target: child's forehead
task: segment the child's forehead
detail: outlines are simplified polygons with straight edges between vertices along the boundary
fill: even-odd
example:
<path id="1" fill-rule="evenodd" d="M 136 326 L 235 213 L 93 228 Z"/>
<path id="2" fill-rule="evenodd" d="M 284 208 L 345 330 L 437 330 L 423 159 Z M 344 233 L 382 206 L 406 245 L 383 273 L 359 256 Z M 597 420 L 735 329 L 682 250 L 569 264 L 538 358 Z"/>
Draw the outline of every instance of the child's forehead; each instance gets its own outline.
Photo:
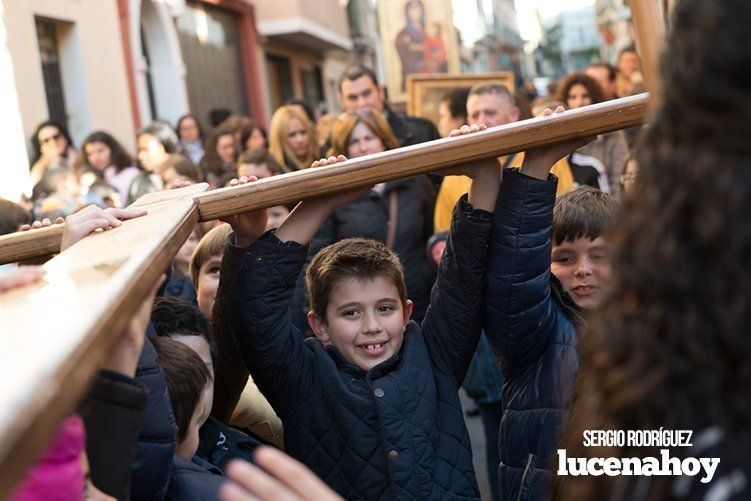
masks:
<path id="1" fill-rule="evenodd" d="M 603 236 L 599 236 L 593 239 L 587 235 L 570 240 L 566 240 L 557 245 L 553 245 L 553 251 L 570 249 L 573 250 L 586 250 L 596 248 L 605 248 L 609 247 L 609 243 Z"/>
<path id="2" fill-rule="evenodd" d="M 374 295 L 378 295 L 399 297 L 398 288 L 394 280 L 386 274 L 379 274 L 371 276 L 347 276 L 341 277 L 333 281 L 329 300 L 335 296 L 348 295 L 355 293 L 371 293 Z"/>

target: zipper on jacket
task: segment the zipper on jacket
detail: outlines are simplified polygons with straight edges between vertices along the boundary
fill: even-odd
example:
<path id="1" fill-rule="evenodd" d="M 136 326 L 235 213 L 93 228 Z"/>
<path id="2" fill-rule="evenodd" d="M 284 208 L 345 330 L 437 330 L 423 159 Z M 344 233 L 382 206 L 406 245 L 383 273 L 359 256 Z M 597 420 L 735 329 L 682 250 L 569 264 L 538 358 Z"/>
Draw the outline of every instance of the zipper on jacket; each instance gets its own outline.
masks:
<path id="1" fill-rule="evenodd" d="M 520 485 L 520 489 L 517 496 L 516 501 L 522 501 L 522 494 L 526 488 L 526 477 L 529 471 L 534 456 L 531 452 L 528 457 L 528 460 L 521 479 Z"/>

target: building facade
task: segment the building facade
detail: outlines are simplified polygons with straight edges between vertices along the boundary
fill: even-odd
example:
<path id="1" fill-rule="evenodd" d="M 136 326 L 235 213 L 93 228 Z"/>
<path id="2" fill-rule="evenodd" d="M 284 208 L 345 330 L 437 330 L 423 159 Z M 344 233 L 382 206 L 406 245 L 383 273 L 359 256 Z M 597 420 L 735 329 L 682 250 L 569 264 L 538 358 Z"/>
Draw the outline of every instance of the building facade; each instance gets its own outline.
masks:
<path id="1" fill-rule="evenodd" d="M 602 58 L 607 61 L 615 63 L 619 52 L 624 48 L 633 44 L 634 36 L 634 31 L 632 17 L 629 0 L 596 0 L 595 5 L 596 18 L 602 46 Z"/>
<path id="2" fill-rule="evenodd" d="M 208 112 L 215 108 L 226 108 L 235 113 L 248 115 L 263 124 L 267 116 L 264 101 L 258 57 L 258 35 L 256 30 L 254 5 L 248 0 L 117 0 L 120 18 L 120 30 L 130 85 L 129 89 L 134 123 L 139 128 L 155 120 L 162 120 L 174 125 L 180 116 L 189 112 L 194 113 L 204 126 L 208 126 Z"/>
<path id="3" fill-rule="evenodd" d="M 598 32 L 595 10 L 591 8 L 585 8 L 577 10 L 562 12 L 559 17 L 561 26 L 561 49 L 564 68 L 569 72 L 584 69 L 593 61 L 600 59 L 600 40 Z"/>
<path id="4" fill-rule="evenodd" d="M 478 14 L 475 29 L 481 35 L 468 51 L 464 51 L 462 55 L 462 72 L 477 73 L 496 71 L 510 71 L 515 73 L 519 84 L 525 72 L 522 65 L 523 57 L 523 41 L 520 35 L 515 6 L 513 0 L 475 0 L 475 10 Z"/>
<path id="5" fill-rule="evenodd" d="M 338 0 L 320 0 L 313 2 L 306 0 L 256 0 L 256 6 L 258 31 L 261 37 L 260 56 L 267 86 L 265 93 L 267 108 L 269 113 L 291 99 L 302 99 L 312 107 L 324 111 L 338 111 L 337 85 L 339 77 L 351 60 L 352 43 L 349 30 L 346 3 Z"/>
<path id="6" fill-rule="evenodd" d="M 22 192 L 30 192 L 28 181 L 30 148 L 29 139 L 39 123 L 51 118 L 66 125 L 75 144 L 79 144 L 94 128 L 106 130 L 128 145 L 132 145 L 134 125 L 130 105 L 127 73 L 119 27 L 117 3 L 113 1 L 47 0 L 4 1 L 0 2 L 0 86 L 3 112 L 0 117 L 0 137 L 5 159 L 0 168 L 0 196 L 16 200 Z"/>
<path id="7" fill-rule="evenodd" d="M 302 99 L 315 108 L 338 112 L 337 82 L 344 69 L 353 59 L 346 4 L 340 0 L 307 1 L 299 0 L 137 0 L 0 0 L 0 102 L 3 112 L 0 118 L 0 142 L 5 160 L 0 166 L 0 197 L 17 200 L 22 192 L 29 193 L 28 179 L 31 135 L 39 123 L 51 118 L 66 125 L 76 146 L 93 130 L 106 130 L 133 151 L 137 130 L 157 119 L 174 125 L 180 116 L 191 111 L 207 127 L 209 110 L 223 107 L 266 125 L 274 109 L 290 99 Z"/>
<path id="8" fill-rule="evenodd" d="M 383 58 L 383 51 L 381 43 L 376 4 L 375 0 L 348 0 L 347 7 L 348 18 L 353 45 L 353 63 L 361 64 L 373 69 L 376 73 L 379 82 L 385 82 L 385 72 Z"/>

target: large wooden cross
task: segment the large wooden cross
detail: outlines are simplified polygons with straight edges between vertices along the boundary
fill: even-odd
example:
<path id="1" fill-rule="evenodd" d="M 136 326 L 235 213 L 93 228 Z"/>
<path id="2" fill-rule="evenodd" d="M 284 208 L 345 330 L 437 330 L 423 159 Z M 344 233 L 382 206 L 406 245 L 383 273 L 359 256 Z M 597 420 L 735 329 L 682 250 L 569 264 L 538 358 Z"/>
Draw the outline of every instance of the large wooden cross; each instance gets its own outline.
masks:
<path id="1" fill-rule="evenodd" d="M 462 137 L 434 141 L 355 159 L 333 166 L 305 170 L 262 180 L 243 186 L 209 191 L 206 184 L 147 195 L 133 204 L 149 211 L 146 216 L 125 222 L 118 229 L 90 235 L 44 264 L 47 273 L 45 281 L 0 295 L 0 468 L 0 498 L 6 497 L 29 465 L 38 458 L 62 419 L 73 411 L 95 377 L 98 366 L 139 304 L 199 221 L 208 221 L 235 214 L 455 166 L 467 161 L 504 155 L 576 137 L 596 135 L 638 125 L 647 116 L 648 96 L 640 95 L 566 112 L 560 115 L 527 120 Z M 62 225 L 0 237 L 0 262 L 10 262 L 57 253 L 60 248 Z M 648 33 L 640 32 L 647 82 L 655 82 L 654 57 L 644 57 L 647 51 L 655 52 L 647 42 L 661 39 L 659 28 L 651 28 Z M 652 11 L 653 0 L 633 0 L 635 18 Z"/>

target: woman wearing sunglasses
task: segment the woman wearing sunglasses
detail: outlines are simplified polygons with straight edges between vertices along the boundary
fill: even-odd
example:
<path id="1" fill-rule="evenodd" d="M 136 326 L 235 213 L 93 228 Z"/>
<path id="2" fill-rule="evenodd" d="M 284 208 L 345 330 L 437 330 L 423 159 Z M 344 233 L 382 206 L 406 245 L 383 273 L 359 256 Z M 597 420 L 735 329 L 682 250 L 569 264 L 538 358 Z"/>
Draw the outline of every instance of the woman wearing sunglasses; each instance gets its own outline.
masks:
<path id="1" fill-rule="evenodd" d="M 60 124 L 54 121 L 49 120 L 40 124 L 36 129 L 31 139 L 33 154 L 34 155 L 30 174 L 32 185 L 36 185 L 42 178 L 50 165 L 62 163 L 72 169 L 77 155 L 66 129 Z"/>

